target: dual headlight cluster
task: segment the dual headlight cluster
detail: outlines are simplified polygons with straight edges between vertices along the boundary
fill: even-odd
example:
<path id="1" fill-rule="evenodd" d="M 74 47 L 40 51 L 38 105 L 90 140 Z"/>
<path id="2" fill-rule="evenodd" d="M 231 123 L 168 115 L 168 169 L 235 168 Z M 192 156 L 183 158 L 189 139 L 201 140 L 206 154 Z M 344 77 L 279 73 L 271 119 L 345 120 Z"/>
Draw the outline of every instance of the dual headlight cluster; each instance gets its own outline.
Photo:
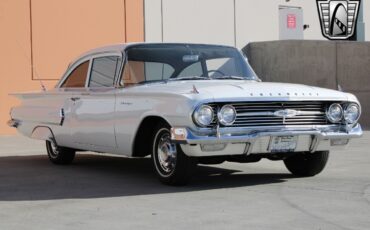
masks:
<path id="1" fill-rule="evenodd" d="M 208 105 L 202 105 L 196 109 L 193 116 L 195 122 L 200 126 L 204 127 L 209 125 L 213 122 L 214 118 L 214 111 L 212 107 Z M 226 126 L 231 125 L 235 122 L 236 116 L 236 112 L 235 108 L 231 105 L 223 105 L 217 114 L 217 118 L 219 122 L 221 124 Z"/>
<path id="2" fill-rule="evenodd" d="M 341 123 L 343 122 L 347 124 L 355 124 L 358 120 L 360 116 L 361 111 L 359 105 L 355 103 L 351 103 L 342 105 L 337 103 L 333 103 L 335 104 L 331 104 L 326 113 L 328 120 L 332 123 Z"/>
<path id="3" fill-rule="evenodd" d="M 335 103 L 331 104 L 327 110 L 326 115 L 328 119 L 331 123 L 338 123 L 353 124 L 357 123 L 361 113 L 359 105 L 355 103 L 351 103 L 343 104 Z M 214 118 L 214 111 L 212 107 L 208 105 L 201 105 L 194 111 L 193 118 L 197 125 L 204 127 L 209 126 L 213 122 Z M 224 105 L 218 110 L 217 115 L 218 122 L 223 125 L 226 126 L 232 125 L 235 121 L 236 117 L 236 112 L 235 108 L 231 105 Z"/>

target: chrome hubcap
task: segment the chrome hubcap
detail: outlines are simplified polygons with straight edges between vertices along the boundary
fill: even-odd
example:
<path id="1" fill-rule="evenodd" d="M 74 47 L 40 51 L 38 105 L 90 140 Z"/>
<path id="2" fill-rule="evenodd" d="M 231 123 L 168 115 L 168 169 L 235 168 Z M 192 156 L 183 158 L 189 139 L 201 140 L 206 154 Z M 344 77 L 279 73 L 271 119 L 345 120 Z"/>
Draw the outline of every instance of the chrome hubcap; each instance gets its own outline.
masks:
<path id="1" fill-rule="evenodd" d="M 57 145 L 52 141 L 50 142 L 51 144 L 50 143 L 51 150 L 50 155 L 54 158 L 56 158 L 59 154 L 59 150 Z"/>
<path id="2" fill-rule="evenodd" d="M 157 154 L 159 164 L 163 171 L 167 173 L 171 173 L 175 168 L 177 155 L 176 144 L 172 143 L 170 137 L 171 136 L 167 133 L 162 135 L 158 143 Z"/>

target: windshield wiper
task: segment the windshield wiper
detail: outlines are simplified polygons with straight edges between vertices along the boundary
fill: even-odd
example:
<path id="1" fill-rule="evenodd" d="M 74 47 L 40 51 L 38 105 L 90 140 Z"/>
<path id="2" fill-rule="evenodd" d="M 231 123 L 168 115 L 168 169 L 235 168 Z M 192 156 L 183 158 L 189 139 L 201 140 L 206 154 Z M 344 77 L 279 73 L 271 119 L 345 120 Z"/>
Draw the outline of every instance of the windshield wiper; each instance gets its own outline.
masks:
<path id="1" fill-rule="evenodd" d="M 187 80 L 210 80 L 210 78 L 209 77 L 193 76 L 186 76 L 182 77 L 172 78 L 168 79 L 168 81 L 172 81 Z"/>
<path id="2" fill-rule="evenodd" d="M 146 81 L 139 82 L 136 84 L 150 84 L 155 83 L 164 82 L 164 80 L 148 80 Z"/>
<path id="3" fill-rule="evenodd" d="M 238 76 L 222 76 L 218 77 L 212 77 L 212 79 L 222 79 L 220 80 L 227 79 L 242 80 L 247 80 L 246 78 Z"/>

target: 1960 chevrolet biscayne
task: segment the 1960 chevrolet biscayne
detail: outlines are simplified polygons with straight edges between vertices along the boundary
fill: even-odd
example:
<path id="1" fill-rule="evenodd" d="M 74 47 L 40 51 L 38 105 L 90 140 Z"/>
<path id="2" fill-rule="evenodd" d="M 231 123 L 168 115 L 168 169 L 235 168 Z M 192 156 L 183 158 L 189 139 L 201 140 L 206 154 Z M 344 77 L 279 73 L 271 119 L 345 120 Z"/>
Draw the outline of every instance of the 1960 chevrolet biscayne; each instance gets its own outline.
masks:
<path id="1" fill-rule="evenodd" d="M 35 93 L 14 94 L 22 100 L 22 105 L 12 109 L 9 125 L 16 128 L 24 135 L 46 141 L 46 147 L 49 158 L 54 164 L 67 164 L 72 162 L 76 151 L 90 151 L 117 154 L 133 157 L 151 156 L 155 171 L 161 181 L 166 184 L 179 185 L 187 182 L 197 164 L 215 164 L 227 161 L 246 163 L 258 161 L 263 158 L 274 160 L 283 160 L 288 170 L 296 176 L 314 176 L 323 170 L 328 159 L 330 149 L 346 146 L 351 138 L 361 137 L 362 133 L 361 127 L 358 123 L 361 111 L 360 104 L 354 95 L 333 90 L 294 84 L 290 84 L 261 82 L 238 49 L 225 46 L 190 44 L 160 44 L 139 43 L 115 45 L 92 50 L 71 63 L 64 75 L 54 89 Z"/>

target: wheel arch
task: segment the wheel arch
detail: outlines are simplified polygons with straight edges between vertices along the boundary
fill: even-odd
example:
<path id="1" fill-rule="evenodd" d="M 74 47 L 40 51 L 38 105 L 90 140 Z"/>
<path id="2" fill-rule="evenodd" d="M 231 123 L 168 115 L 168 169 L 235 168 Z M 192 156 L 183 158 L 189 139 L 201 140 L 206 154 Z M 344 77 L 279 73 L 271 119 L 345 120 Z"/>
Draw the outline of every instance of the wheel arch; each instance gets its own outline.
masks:
<path id="1" fill-rule="evenodd" d="M 164 118 L 160 116 L 152 115 L 146 117 L 141 121 L 136 133 L 133 141 L 132 154 L 133 157 L 143 157 L 147 156 L 151 154 L 151 143 L 154 133 L 156 127 L 160 122 L 164 122 L 171 126 L 169 122 Z"/>
<path id="2" fill-rule="evenodd" d="M 31 136 L 31 138 L 35 139 L 49 141 L 53 141 L 56 145 L 56 140 L 53 132 L 50 127 L 46 126 L 36 126 L 33 130 Z"/>

